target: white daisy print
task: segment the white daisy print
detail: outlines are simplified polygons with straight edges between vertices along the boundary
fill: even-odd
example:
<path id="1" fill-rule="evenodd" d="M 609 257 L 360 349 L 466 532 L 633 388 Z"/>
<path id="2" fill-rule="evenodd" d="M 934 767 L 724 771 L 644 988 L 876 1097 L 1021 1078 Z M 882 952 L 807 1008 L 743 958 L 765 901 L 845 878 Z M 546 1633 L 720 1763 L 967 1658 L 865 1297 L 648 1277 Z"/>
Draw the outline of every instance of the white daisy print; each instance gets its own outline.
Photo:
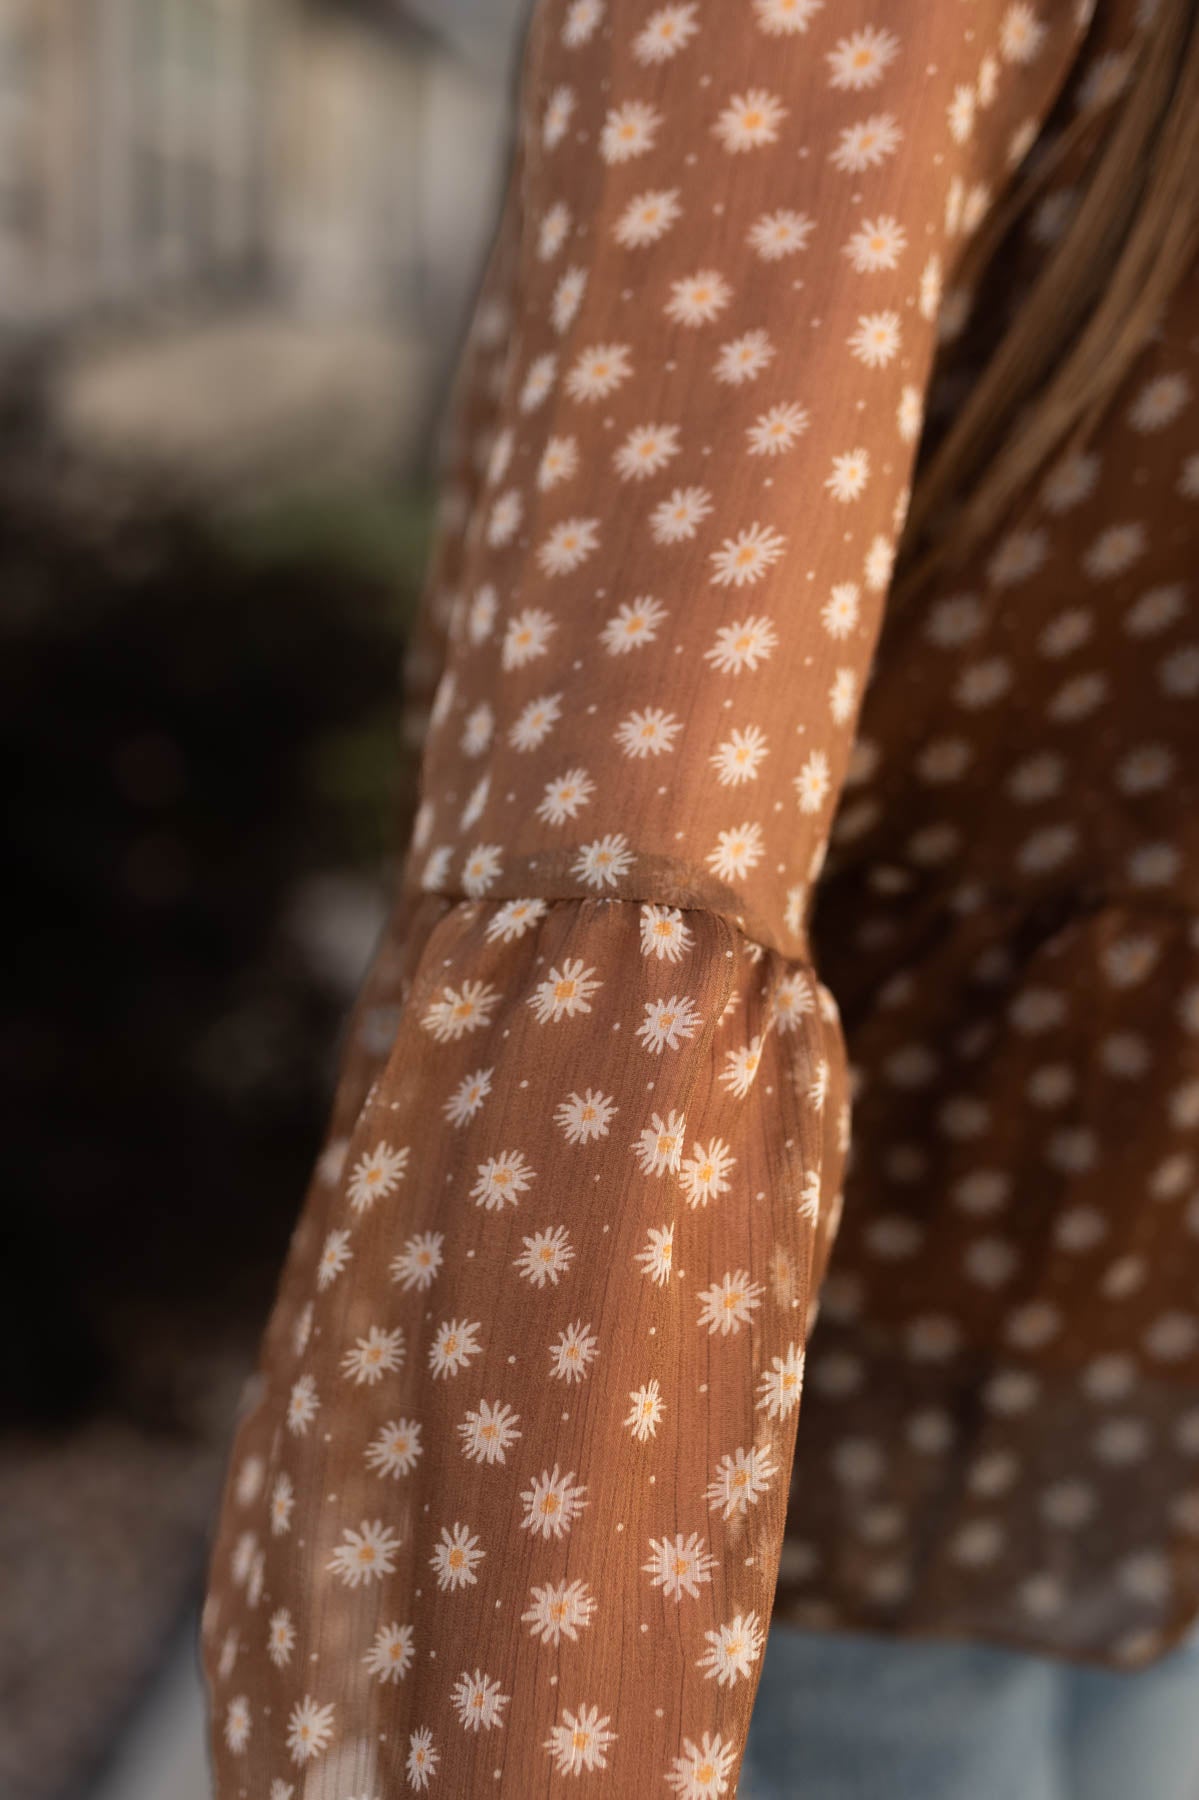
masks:
<path id="1" fill-rule="evenodd" d="M 632 374 L 632 355 L 629 345 L 610 343 L 588 347 L 580 353 L 566 379 L 566 389 L 571 398 L 580 401 L 590 401 L 605 397 L 614 392 Z"/>
<path id="2" fill-rule="evenodd" d="M 649 190 L 639 195 L 628 204 L 613 227 L 613 236 L 624 248 L 637 248 L 657 242 L 678 220 L 682 213 L 679 197 L 679 189 Z"/>
<path id="3" fill-rule="evenodd" d="M 699 29 L 696 19 L 697 5 L 692 3 L 667 5 L 652 13 L 632 43 L 634 58 L 643 64 L 655 64 L 670 60 L 689 43 Z"/>
<path id="4" fill-rule="evenodd" d="M 334 1723 L 334 1708 L 332 1703 L 322 1705 L 310 1697 L 306 1696 L 293 1706 L 288 1720 L 287 1743 L 292 1760 L 300 1766 L 323 1753 L 332 1738 Z"/>
<path id="5" fill-rule="evenodd" d="M 722 1457 L 715 1476 L 705 1492 L 711 1511 L 720 1508 L 725 1519 L 747 1511 L 750 1505 L 754 1505 L 769 1488 L 776 1474 L 771 1446 L 767 1444 L 762 1448 L 739 1449 Z"/>
<path id="6" fill-rule="evenodd" d="M 732 297 L 731 287 L 722 275 L 714 270 L 703 270 L 693 275 L 673 281 L 670 288 L 670 298 L 664 308 L 665 315 L 677 323 L 688 326 L 698 326 L 712 321 L 728 306 Z"/>
<path id="7" fill-rule="evenodd" d="M 586 967 L 581 959 L 568 958 L 558 967 L 551 967 L 547 977 L 535 989 L 528 1001 L 540 1023 L 554 1022 L 592 1011 L 591 998 L 603 984 L 593 968 Z"/>
<path id="8" fill-rule="evenodd" d="M 711 497 L 704 488 L 692 486 L 687 488 L 673 490 L 670 496 L 656 506 L 650 516 L 651 534 L 656 542 L 666 544 L 677 543 L 694 537 L 701 522 L 712 510 Z"/>
<path id="9" fill-rule="evenodd" d="M 673 1227 L 651 1227 L 648 1233 L 648 1241 L 644 1248 L 636 1254 L 634 1259 L 641 1267 L 642 1273 L 659 1286 L 667 1285 L 671 1272 L 673 1261 Z"/>
<path id="10" fill-rule="evenodd" d="M 285 1667 L 290 1662 L 296 1639 L 296 1632 L 289 1608 L 280 1608 L 272 1614 L 268 1629 L 268 1654 L 276 1667 Z"/>
<path id="11" fill-rule="evenodd" d="M 251 1730 L 251 1714 L 248 1700 L 242 1695 L 230 1701 L 226 1709 L 224 1727 L 224 1741 L 231 1752 L 235 1755 L 240 1755 L 245 1751 L 249 1742 Z"/>
<path id="12" fill-rule="evenodd" d="M 772 621 L 764 616 L 753 616 L 718 629 L 715 644 L 704 652 L 705 659 L 711 661 L 716 669 L 723 673 L 738 673 L 744 670 L 754 671 L 771 656 L 778 643 L 778 636 Z"/>
<path id="13" fill-rule="evenodd" d="M 693 932 L 684 920 L 681 910 L 646 902 L 640 909 L 640 947 L 643 955 L 652 955 L 663 961 L 678 962 L 693 945 Z"/>
<path id="14" fill-rule="evenodd" d="M 576 767 L 548 783 L 541 801 L 535 810 L 536 815 L 548 824 L 557 826 L 575 818 L 579 812 L 591 799 L 595 791 L 595 783 L 585 769 Z"/>
<path id="15" fill-rule="evenodd" d="M 827 56 L 830 72 L 830 84 L 834 89 L 861 90 L 876 87 L 899 51 L 899 41 L 892 33 L 878 28 L 866 27 L 841 40 Z"/>
<path id="16" fill-rule="evenodd" d="M 830 153 L 830 159 L 841 172 L 851 174 L 861 173 L 879 166 L 897 151 L 903 137 L 902 131 L 894 117 L 888 113 L 872 116 L 858 123 L 842 129 L 835 147 Z"/>
<path id="17" fill-rule="evenodd" d="M 538 464 L 536 479 L 538 489 L 546 493 L 578 473 L 580 463 L 577 440 L 572 436 L 551 436 L 546 442 Z"/>
<path id="18" fill-rule="evenodd" d="M 712 1335 L 718 1332 L 723 1336 L 735 1334 L 750 1321 L 754 1309 L 761 1305 L 764 1287 L 743 1270 L 728 1271 L 716 1284 L 698 1294 L 701 1305 L 699 1322 Z"/>
<path id="19" fill-rule="evenodd" d="M 572 868 L 572 872 L 580 876 L 588 885 L 600 890 L 617 884 L 633 865 L 634 859 L 623 833 L 610 833 L 583 846 Z"/>
<path id="20" fill-rule="evenodd" d="M 471 1461 L 488 1464 L 503 1464 L 512 1445 L 522 1434 L 519 1428 L 519 1417 L 507 1403 L 500 1401 L 492 1402 L 482 1399 L 477 1408 L 469 1409 L 457 1428 L 462 1441 L 463 1454 Z"/>
<path id="21" fill-rule="evenodd" d="M 482 1328 L 481 1323 L 466 1321 L 455 1318 L 440 1324 L 428 1354 L 429 1367 L 434 1376 L 455 1375 L 468 1365 L 471 1357 L 482 1353 L 483 1346 L 478 1342 L 478 1334 Z"/>
<path id="22" fill-rule="evenodd" d="M 660 627 L 667 617 L 667 609 L 653 597 L 643 596 L 633 601 L 622 603 L 615 614 L 608 619 L 600 634 L 600 640 L 608 653 L 614 655 L 625 654 L 638 647 L 657 640 Z"/>
<path id="23" fill-rule="evenodd" d="M 793 779 L 801 812 L 810 814 L 820 811 L 832 785 L 828 756 L 822 751 L 814 750 L 806 758 L 798 776 Z"/>
<path id="24" fill-rule="evenodd" d="M 498 1680 L 494 1680 L 477 1668 L 471 1673 L 463 1671 L 451 1693 L 451 1698 L 462 1727 L 467 1731 L 491 1730 L 503 1724 L 503 1708 L 508 1705 L 511 1696 L 503 1694 Z"/>
<path id="25" fill-rule="evenodd" d="M 383 1427 L 365 1453 L 366 1464 L 378 1474 L 397 1478 L 409 1474 L 415 1467 L 422 1453 L 421 1422 L 406 1418 L 390 1422 Z"/>
<path id="26" fill-rule="evenodd" d="M 598 1355 L 598 1338 L 589 1325 L 579 1320 L 564 1328 L 550 1347 L 551 1374 L 570 1383 L 583 1380 L 590 1371 L 590 1365 Z"/>
<path id="27" fill-rule="evenodd" d="M 759 1396 L 755 1404 L 757 1408 L 764 1409 L 771 1418 L 784 1418 L 798 1406 L 802 1390 L 805 1359 L 804 1346 L 792 1343 L 783 1357 L 772 1356 L 770 1369 L 763 1372 L 759 1379 Z"/>
<path id="28" fill-rule="evenodd" d="M 907 235 L 899 221 L 891 215 L 883 215 L 873 219 L 866 219 L 845 244 L 844 250 L 856 272 L 863 273 L 895 269 L 907 244 Z"/>
<path id="29" fill-rule="evenodd" d="M 634 1151 L 642 1174 L 661 1175 L 668 1171 L 678 1170 L 681 1161 L 685 1123 L 684 1115 L 672 1110 L 665 1119 L 657 1112 L 653 1113 L 650 1125 L 642 1130 L 638 1139 L 634 1143 Z"/>
<path id="30" fill-rule="evenodd" d="M 684 1041 L 693 1037 L 703 1019 L 688 996 L 673 995 L 668 999 L 644 1003 L 644 1018 L 636 1034 L 647 1050 L 659 1055 L 664 1049 L 677 1050 Z"/>
<path id="31" fill-rule="evenodd" d="M 761 1657 L 765 1642 L 765 1631 L 756 1612 L 745 1615 L 737 1614 L 729 1624 L 704 1632 L 710 1648 L 698 1664 L 710 1678 L 714 1677 L 720 1686 L 731 1685 L 740 1679 L 752 1677 L 755 1665 Z"/>
<path id="32" fill-rule="evenodd" d="M 550 1751 L 556 1773 L 576 1774 L 609 1767 L 606 1751 L 618 1735 L 610 1726 L 609 1715 L 601 1715 L 598 1706 L 584 1704 L 574 1711 L 565 1707 L 562 1716 L 564 1723 L 552 1727 L 549 1737 L 543 1741 L 543 1747 Z"/>
<path id="33" fill-rule="evenodd" d="M 579 567 L 594 553 L 599 543 L 599 522 L 594 519 L 576 517 L 562 521 L 553 527 L 538 549 L 538 564 L 547 575 L 556 576 L 570 573 Z M 519 640 L 520 658 L 514 662 L 507 636 L 504 645 L 505 667 L 520 666 L 534 655 L 543 653 L 546 641 L 545 624 L 554 624 L 542 609 L 526 609 L 508 628 L 524 634 Z M 534 638 L 538 647 L 528 648 Z"/>
<path id="34" fill-rule="evenodd" d="M 426 1726 L 421 1726 L 409 1734 L 409 1747 L 405 1765 L 406 1778 L 410 1786 L 420 1792 L 426 1791 L 437 1770 L 437 1765 L 440 1759 L 440 1752 L 434 1747 L 431 1730 Z"/>
<path id="35" fill-rule="evenodd" d="M 287 1414 L 287 1427 L 294 1435 L 303 1436 L 315 1418 L 320 1405 L 314 1377 L 308 1373 L 297 1379 L 290 1392 Z"/>
<path id="36" fill-rule="evenodd" d="M 766 851 L 761 826 L 754 820 L 719 833 L 715 847 L 707 853 L 705 861 L 719 879 L 732 882 L 739 879 L 753 869 L 761 860 Z"/>
<path id="37" fill-rule="evenodd" d="M 393 1572 L 401 1540 L 395 1531 L 378 1520 L 372 1522 L 363 1520 L 359 1528 L 344 1528 L 342 1535 L 343 1540 L 325 1566 L 349 1587 L 354 1588 L 376 1581 Z"/>
<path id="38" fill-rule="evenodd" d="M 759 416 L 746 430 L 750 455 L 773 455 L 790 450 L 808 427 L 810 421 L 808 411 L 796 402 L 776 404 Z"/>
<path id="39" fill-rule="evenodd" d="M 522 1622 L 528 1624 L 531 1636 L 550 1646 L 557 1646 L 563 1638 L 576 1643 L 581 1631 L 591 1625 L 598 1603 L 585 1581 L 576 1579 L 543 1586 L 533 1585 L 530 1589 L 532 1603 L 521 1615 Z"/>
<path id="40" fill-rule="evenodd" d="M 548 1282 L 554 1286 L 569 1269 L 576 1253 L 569 1240 L 569 1233 L 564 1225 L 545 1228 L 523 1239 L 524 1249 L 521 1255 L 513 1259 L 514 1265 L 522 1276 L 540 1289 Z"/>
<path id="41" fill-rule="evenodd" d="M 651 707 L 632 713 L 618 725 L 613 735 L 627 757 L 642 760 L 671 751 L 676 737 L 683 728 L 681 720 L 659 707 Z"/>
<path id="42" fill-rule="evenodd" d="M 410 1624 L 391 1623 L 378 1628 L 372 1646 L 362 1658 L 366 1670 L 382 1684 L 398 1684 L 407 1673 L 415 1660 L 414 1629 Z"/>
<path id="43" fill-rule="evenodd" d="M 671 1769 L 665 1779 L 680 1800 L 718 1800 L 729 1792 L 729 1782 L 738 1754 L 735 1742 L 705 1731 L 698 1744 L 688 1737 L 683 1738 L 682 1754 L 673 1756 Z"/>
<path id="44" fill-rule="evenodd" d="M 645 425 L 634 429 L 614 454 L 613 461 L 618 474 L 625 480 L 644 480 L 660 472 L 679 451 L 678 428 L 672 425 Z"/>
<path id="45" fill-rule="evenodd" d="M 721 347 L 714 366 L 716 380 L 729 385 L 740 385 L 757 377 L 767 366 L 775 354 L 774 347 L 767 333 L 760 329 L 754 329 L 726 343 Z"/>
<path id="46" fill-rule="evenodd" d="M 562 1475 L 556 1462 L 551 1470 L 544 1470 L 521 1495 L 526 1511 L 521 1525 L 536 1536 L 557 1539 L 566 1534 L 588 1502 L 585 1498 L 585 1487 L 575 1483 L 573 1470 Z"/>
<path id="47" fill-rule="evenodd" d="M 349 1232 L 341 1228 L 331 1231 L 326 1238 L 318 1265 L 317 1284 L 322 1291 L 330 1286 L 351 1260 L 352 1253 L 349 1247 Z"/>
<path id="48" fill-rule="evenodd" d="M 731 1189 L 732 1184 L 729 1177 L 735 1164 L 735 1158 L 729 1146 L 718 1136 L 705 1143 L 695 1142 L 692 1155 L 680 1164 L 680 1187 L 690 1207 L 704 1207 Z"/>
<path id="49" fill-rule="evenodd" d="M 424 1017 L 423 1024 L 439 1042 L 453 1041 L 486 1024 L 501 997 L 499 991 L 482 982 L 468 980 L 458 991 L 448 986 L 443 989 L 439 998 L 431 1004 Z"/>
<path id="50" fill-rule="evenodd" d="M 392 1259 L 390 1266 L 390 1279 L 406 1291 L 428 1289 L 444 1262 L 444 1233 L 426 1232 L 409 1237 L 402 1250 Z"/>
<path id="51" fill-rule="evenodd" d="M 860 316 L 855 330 L 848 341 L 855 357 L 869 368 L 884 367 L 894 359 L 900 347 L 900 322 L 897 314 L 888 311 Z"/>
<path id="52" fill-rule="evenodd" d="M 753 88 L 733 96 L 722 110 L 712 128 L 725 150 L 731 153 L 738 153 L 776 142 L 787 109 L 779 98 L 765 89 Z"/>
<path id="53" fill-rule="evenodd" d="M 429 1560 L 437 1575 L 438 1586 L 441 1591 L 455 1591 L 478 1583 L 476 1568 L 485 1555 L 477 1535 L 461 1522 L 456 1522 L 451 1529 L 443 1526 L 440 1531 L 440 1539 Z"/>
<path id="54" fill-rule="evenodd" d="M 558 1105 L 554 1115 L 555 1122 L 571 1144 L 584 1144 L 608 1135 L 612 1118 L 618 1109 L 615 1101 L 598 1090 L 589 1087 L 582 1095 L 574 1091 Z"/>
<path id="55" fill-rule="evenodd" d="M 501 1152 L 488 1158 L 478 1166 L 476 1179 L 470 1191 L 471 1197 L 479 1207 L 501 1211 L 508 1206 L 518 1204 L 520 1195 L 528 1190 L 536 1175 L 522 1151 L 510 1150 Z"/>
<path id="56" fill-rule="evenodd" d="M 746 241 L 761 259 L 768 262 L 780 260 L 806 248 L 815 229 L 815 221 L 809 216 L 791 209 L 780 209 L 759 216 L 750 226 Z"/>
<path id="57" fill-rule="evenodd" d="M 409 1147 L 395 1148 L 381 1141 L 355 1165 L 347 1190 L 352 1209 L 357 1213 L 365 1212 L 377 1198 L 386 1196 L 394 1191 L 405 1173 L 410 1153 Z"/>
<path id="58" fill-rule="evenodd" d="M 635 1439 L 643 1443 L 655 1436 L 664 1411 L 664 1404 L 658 1379 L 654 1378 L 640 1388 L 630 1391 L 630 1410 L 623 1422 Z"/>
<path id="59" fill-rule="evenodd" d="M 354 1346 L 343 1354 L 341 1366 L 343 1376 L 358 1385 L 375 1385 L 385 1374 L 393 1372 L 402 1366 L 405 1354 L 404 1333 L 400 1327 L 387 1332 L 376 1326 L 371 1328 L 366 1336 L 358 1338 Z"/>
<path id="60" fill-rule="evenodd" d="M 652 148 L 661 122 L 661 115 L 651 104 L 634 100 L 612 109 L 607 113 L 600 137 L 600 154 L 608 164 L 618 164 L 643 154 Z"/>
<path id="61" fill-rule="evenodd" d="M 770 36 L 780 36 L 800 34 L 806 32 L 816 14 L 823 8 L 825 0 L 754 0 L 754 13 L 759 27 Z"/>
<path id="62" fill-rule="evenodd" d="M 825 485 L 837 501 L 849 502 L 859 498 L 864 491 L 870 475 L 870 459 L 867 449 L 857 449 L 834 455 L 831 472 L 826 480 Z"/>

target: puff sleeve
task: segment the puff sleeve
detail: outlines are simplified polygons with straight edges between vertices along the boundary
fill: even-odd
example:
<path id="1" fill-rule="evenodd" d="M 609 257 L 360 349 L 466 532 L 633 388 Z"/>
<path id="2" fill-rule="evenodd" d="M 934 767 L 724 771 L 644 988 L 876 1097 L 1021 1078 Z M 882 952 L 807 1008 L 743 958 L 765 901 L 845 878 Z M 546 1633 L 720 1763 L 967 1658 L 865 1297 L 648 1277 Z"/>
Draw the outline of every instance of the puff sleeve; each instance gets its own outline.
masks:
<path id="1" fill-rule="evenodd" d="M 1024 5 L 739 0 L 736 5 L 540 0 L 524 48 L 507 216 L 516 226 L 501 381 L 453 575 L 437 574 L 447 627 L 388 967 L 395 1008 L 372 1013 L 369 1078 L 347 1087 L 294 1236 L 232 1456 L 202 1624 L 219 1800 L 598 1793 L 703 1799 L 735 1793 L 777 1576 L 809 1326 L 836 1221 L 849 1132 L 849 1081 L 836 1007 L 811 962 L 806 927 L 903 518 L 945 277 L 1050 106 L 1080 25 L 1076 14 L 1049 22 Z"/>

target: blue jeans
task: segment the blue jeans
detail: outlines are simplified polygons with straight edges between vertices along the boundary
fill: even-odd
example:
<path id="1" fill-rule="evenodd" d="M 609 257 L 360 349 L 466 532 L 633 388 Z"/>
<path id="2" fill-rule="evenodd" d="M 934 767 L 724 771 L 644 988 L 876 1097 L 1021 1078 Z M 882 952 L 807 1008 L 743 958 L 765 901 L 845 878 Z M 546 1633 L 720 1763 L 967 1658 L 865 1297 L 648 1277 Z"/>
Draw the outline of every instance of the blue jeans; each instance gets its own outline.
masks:
<path id="1" fill-rule="evenodd" d="M 1199 1632 L 1155 1665 L 1126 1674 L 973 1645 L 803 1631 L 777 1623 L 769 1631 L 736 1800 L 1199 1800 Z"/>

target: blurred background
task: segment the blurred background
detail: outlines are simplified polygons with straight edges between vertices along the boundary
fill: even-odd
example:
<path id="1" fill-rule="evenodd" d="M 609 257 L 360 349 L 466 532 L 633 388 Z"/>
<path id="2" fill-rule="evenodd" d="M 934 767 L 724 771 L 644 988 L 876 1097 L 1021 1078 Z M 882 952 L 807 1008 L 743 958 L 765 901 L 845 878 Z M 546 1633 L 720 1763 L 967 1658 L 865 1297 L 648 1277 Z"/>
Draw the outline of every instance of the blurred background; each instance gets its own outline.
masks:
<path id="1" fill-rule="evenodd" d="M 0 1228 L 9 1274 L 0 1335 L 0 1796 L 12 1800 L 201 1800 L 207 1790 L 193 1635 L 206 1547 L 233 1415 L 324 1120 L 341 1024 L 380 926 L 395 845 L 389 830 L 398 784 L 411 778 L 396 720 L 400 658 L 430 544 L 436 428 L 500 203 L 525 0 L 0 0 L 0 728 L 7 767 L 10 955 L 1 1043 L 8 1199 Z"/>

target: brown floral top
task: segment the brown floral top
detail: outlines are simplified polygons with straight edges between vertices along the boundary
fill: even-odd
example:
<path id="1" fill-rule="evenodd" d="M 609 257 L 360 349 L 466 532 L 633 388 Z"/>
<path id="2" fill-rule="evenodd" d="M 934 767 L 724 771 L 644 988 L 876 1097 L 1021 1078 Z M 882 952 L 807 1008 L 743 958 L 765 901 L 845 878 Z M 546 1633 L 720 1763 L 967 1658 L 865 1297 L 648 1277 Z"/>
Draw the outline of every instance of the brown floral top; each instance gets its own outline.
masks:
<path id="1" fill-rule="evenodd" d="M 1100 427 L 1047 470 L 971 567 L 882 623 L 918 442 L 954 406 L 996 315 L 1014 304 L 1061 235 L 1153 9 L 998 0 L 538 0 L 525 49 L 511 180 L 450 411 L 438 533 L 408 677 L 409 728 L 428 736 L 401 895 L 354 1019 L 326 1147 L 297 1227 L 232 1458 L 203 1623 L 219 1800 L 734 1795 L 769 1621 L 956 1633 L 1132 1665 L 1160 1655 L 1199 1610 L 1199 933 L 1193 912 L 1198 651 L 1190 579 L 1199 484 L 1195 283 L 1181 290 Z M 1072 146 L 979 293 L 954 285 L 961 258 L 1027 158 L 1044 156 L 1069 126 Z"/>

